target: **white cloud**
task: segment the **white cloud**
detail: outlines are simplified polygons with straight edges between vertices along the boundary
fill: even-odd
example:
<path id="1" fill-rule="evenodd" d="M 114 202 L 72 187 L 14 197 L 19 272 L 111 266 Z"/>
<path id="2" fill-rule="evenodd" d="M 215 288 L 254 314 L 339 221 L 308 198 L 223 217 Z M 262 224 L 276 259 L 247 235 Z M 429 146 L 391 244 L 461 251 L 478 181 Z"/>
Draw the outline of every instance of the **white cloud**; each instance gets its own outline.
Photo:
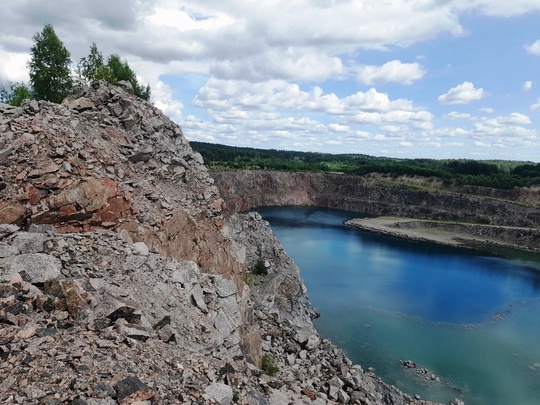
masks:
<path id="1" fill-rule="evenodd" d="M 505 17 L 520 15 L 529 12 L 540 10 L 540 4 L 535 0 L 514 0 L 510 2 L 503 0 L 454 0 L 449 2 L 451 6 L 463 11 L 468 10 L 470 11 L 477 10 L 486 15 L 501 17 Z"/>
<path id="2" fill-rule="evenodd" d="M 180 101 L 173 99 L 172 90 L 166 85 L 160 81 L 152 88 L 152 98 L 154 101 L 155 106 L 161 110 L 174 121 L 181 124 L 182 118 L 182 113 L 183 105 Z"/>
<path id="3" fill-rule="evenodd" d="M 533 55 L 540 55 L 540 39 L 538 40 L 537 40 L 533 43 L 529 45 L 525 45 L 525 50 L 526 48 L 527 52 Z"/>
<path id="4" fill-rule="evenodd" d="M 464 16 L 515 16 L 540 10 L 539 0 L 395 0 L 390 2 L 341 0 L 262 0 L 255 2 L 232 0 L 153 0 L 119 3 L 106 0 L 57 0 L 53 2 L 38 0 L 4 0 L 0 17 L 0 80 L 27 81 L 26 63 L 33 34 L 41 30 L 45 23 L 51 23 L 76 61 L 87 53 L 91 43 L 95 42 L 104 55 L 115 53 L 128 60 L 143 82 L 151 85 L 153 102 L 175 121 L 182 122 L 187 138 L 258 147 L 271 147 L 342 151 L 343 147 L 363 153 L 430 154 L 429 150 L 441 144 L 441 138 L 463 145 L 472 145 L 472 139 L 509 146 L 528 141 L 527 150 L 538 150 L 540 145 L 534 141 L 537 115 L 509 114 L 507 107 L 496 104 L 501 116 L 493 117 L 493 110 L 479 109 L 493 121 L 467 110 L 434 117 L 431 103 L 439 93 L 430 92 L 433 81 L 453 80 L 453 85 L 465 79 L 456 77 L 461 68 L 460 61 L 449 58 L 438 72 L 429 41 L 465 34 L 460 19 Z M 468 81 L 439 96 L 440 104 L 466 104 L 486 97 L 486 93 Z M 394 86 L 358 90 L 358 83 L 369 86 L 397 83 L 411 85 L 407 92 Z M 527 51 L 540 55 L 540 39 L 531 38 Z M 526 92 L 532 89 L 526 77 L 516 76 Z M 418 48 L 405 49 L 420 42 L 427 44 L 418 55 Z M 540 112 L 540 100 L 529 107 Z M 471 40 L 477 27 L 471 24 Z M 441 117 L 447 127 L 438 127 Z M 490 91 L 499 94 L 495 84 Z M 489 24 L 498 24 L 494 17 Z M 515 101 L 509 98 L 507 106 Z M 523 49 L 520 56 L 527 57 Z"/>
<path id="5" fill-rule="evenodd" d="M 468 113 L 464 113 L 453 111 L 443 116 L 443 118 L 450 119 L 450 120 L 467 119 L 471 118 L 471 115 Z"/>
<path id="6" fill-rule="evenodd" d="M 329 130 L 333 132 L 339 132 L 343 133 L 344 132 L 348 132 L 350 129 L 350 127 L 345 125 L 337 124 L 329 124 L 328 127 Z"/>
<path id="7" fill-rule="evenodd" d="M 507 138 L 536 139 L 536 130 L 524 127 L 523 125 L 528 125 L 532 123 L 529 117 L 520 113 L 512 113 L 506 116 L 501 116 L 493 118 L 483 118 L 474 123 L 473 136 L 500 138 L 503 137 Z"/>
<path id="8" fill-rule="evenodd" d="M 533 85 L 532 81 L 526 81 L 523 85 L 523 91 L 527 92 L 531 90 Z"/>
<path id="9" fill-rule="evenodd" d="M 368 65 L 361 66 L 357 79 L 361 83 L 369 85 L 376 83 L 395 82 L 408 85 L 422 78 L 426 72 L 424 68 L 419 63 L 403 63 L 398 60 L 393 60 L 380 66 Z"/>
<path id="10" fill-rule="evenodd" d="M 511 113 L 511 114 L 505 117 L 500 117 L 498 121 L 503 124 L 518 124 L 523 125 L 530 124 L 532 123 L 529 117 L 521 113 Z"/>
<path id="11" fill-rule="evenodd" d="M 473 101 L 481 100 L 484 96 L 484 91 L 482 88 L 476 89 L 473 83 L 469 82 L 464 82 L 462 84 L 452 88 L 445 94 L 438 97 L 438 101 L 442 104 L 467 104 Z"/>
<path id="12" fill-rule="evenodd" d="M 27 63 L 30 59 L 28 54 L 21 53 L 7 52 L 3 51 L 0 47 L 0 79 L 3 79 L 13 83 L 18 82 L 28 82 L 29 78 L 27 67 Z"/>

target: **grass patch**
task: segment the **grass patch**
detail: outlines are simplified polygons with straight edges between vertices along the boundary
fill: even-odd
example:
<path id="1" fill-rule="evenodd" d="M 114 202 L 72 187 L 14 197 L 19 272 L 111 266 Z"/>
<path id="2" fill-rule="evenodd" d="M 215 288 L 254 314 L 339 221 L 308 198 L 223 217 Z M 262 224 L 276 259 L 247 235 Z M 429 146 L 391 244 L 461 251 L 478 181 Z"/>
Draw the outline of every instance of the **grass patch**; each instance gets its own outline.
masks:
<path id="1" fill-rule="evenodd" d="M 272 355 L 264 354 L 261 359 L 261 369 L 267 374 L 271 376 L 275 375 L 279 371 L 279 367 L 275 364 L 275 360 Z"/>

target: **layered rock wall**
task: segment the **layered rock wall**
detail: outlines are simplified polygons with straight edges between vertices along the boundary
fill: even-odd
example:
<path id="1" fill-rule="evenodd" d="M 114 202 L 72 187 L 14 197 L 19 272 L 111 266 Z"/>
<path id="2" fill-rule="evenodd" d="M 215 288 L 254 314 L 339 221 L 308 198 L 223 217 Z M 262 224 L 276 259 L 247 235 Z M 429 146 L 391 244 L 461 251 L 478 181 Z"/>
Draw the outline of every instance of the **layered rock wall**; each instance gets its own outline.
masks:
<path id="1" fill-rule="evenodd" d="M 498 192 L 478 189 L 473 194 L 445 191 L 407 190 L 381 185 L 378 181 L 360 177 L 334 174 L 300 173 L 257 171 L 230 171 L 212 173 L 221 194 L 227 203 L 228 209 L 235 212 L 248 210 L 260 206 L 315 206 L 340 209 L 377 215 L 386 215 L 432 219 L 467 221 L 509 226 L 536 227 L 540 225 L 540 211 L 537 206 L 538 190 L 517 190 L 510 192 Z M 502 199 L 503 195 L 509 199 Z"/>

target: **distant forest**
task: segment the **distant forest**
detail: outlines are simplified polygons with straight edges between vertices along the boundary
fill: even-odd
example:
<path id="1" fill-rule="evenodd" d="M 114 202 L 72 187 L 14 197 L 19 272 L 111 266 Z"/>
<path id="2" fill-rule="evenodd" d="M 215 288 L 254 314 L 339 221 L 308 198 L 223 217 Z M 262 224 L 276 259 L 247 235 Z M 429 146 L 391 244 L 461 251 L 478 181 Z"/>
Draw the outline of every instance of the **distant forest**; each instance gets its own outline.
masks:
<path id="1" fill-rule="evenodd" d="M 256 169 L 299 172 L 318 172 L 327 173 L 334 172 L 361 176 L 373 173 L 379 173 L 394 177 L 406 175 L 440 178 L 446 185 L 471 185 L 507 189 L 540 185 L 540 164 L 516 161 L 452 159 L 448 160 L 424 159 L 405 159 L 380 157 L 358 154 L 336 154 L 259 149 L 242 147 L 236 147 L 200 142 L 190 142 L 193 149 L 201 153 L 207 166 L 212 170 L 225 170 Z"/>

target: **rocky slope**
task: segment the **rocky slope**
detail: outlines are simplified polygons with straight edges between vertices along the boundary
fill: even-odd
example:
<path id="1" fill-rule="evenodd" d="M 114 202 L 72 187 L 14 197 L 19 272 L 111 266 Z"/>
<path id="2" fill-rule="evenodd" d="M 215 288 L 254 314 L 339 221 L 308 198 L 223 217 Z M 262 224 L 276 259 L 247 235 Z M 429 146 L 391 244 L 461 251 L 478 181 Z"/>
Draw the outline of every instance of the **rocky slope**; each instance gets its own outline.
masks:
<path id="1" fill-rule="evenodd" d="M 375 376 L 352 364 L 341 351 L 316 333 L 312 323 L 313 312 L 297 269 L 258 214 L 226 214 L 223 201 L 199 154 L 192 151 L 180 128 L 151 105 L 135 98 L 128 85 L 114 87 L 100 82 L 69 97 L 61 105 L 32 101 L 18 108 L 0 105 L 0 403 L 97 405 L 114 404 L 267 404 L 308 403 L 425 404 L 381 383 Z M 256 260 L 264 259 L 267 275 L 251 274 Z"/>
<path id="2" fill-rule="evenodd" d="M 230 211 L 244 211 L 260 206 L 310 205 L 354 211 L 377 215 L 387 215 L 416 218 L 465 221 L 532 228 L 540 226 L 540 211 L 538 207 L 539 191 L 530 189 L 518 189 L 507 191 L 466 187 L 451 191 L 435 191 L 394 188 L 376 179 L 334 174 L 299 173 L 256 171 L 232 171 L 211 173 Z"/>

